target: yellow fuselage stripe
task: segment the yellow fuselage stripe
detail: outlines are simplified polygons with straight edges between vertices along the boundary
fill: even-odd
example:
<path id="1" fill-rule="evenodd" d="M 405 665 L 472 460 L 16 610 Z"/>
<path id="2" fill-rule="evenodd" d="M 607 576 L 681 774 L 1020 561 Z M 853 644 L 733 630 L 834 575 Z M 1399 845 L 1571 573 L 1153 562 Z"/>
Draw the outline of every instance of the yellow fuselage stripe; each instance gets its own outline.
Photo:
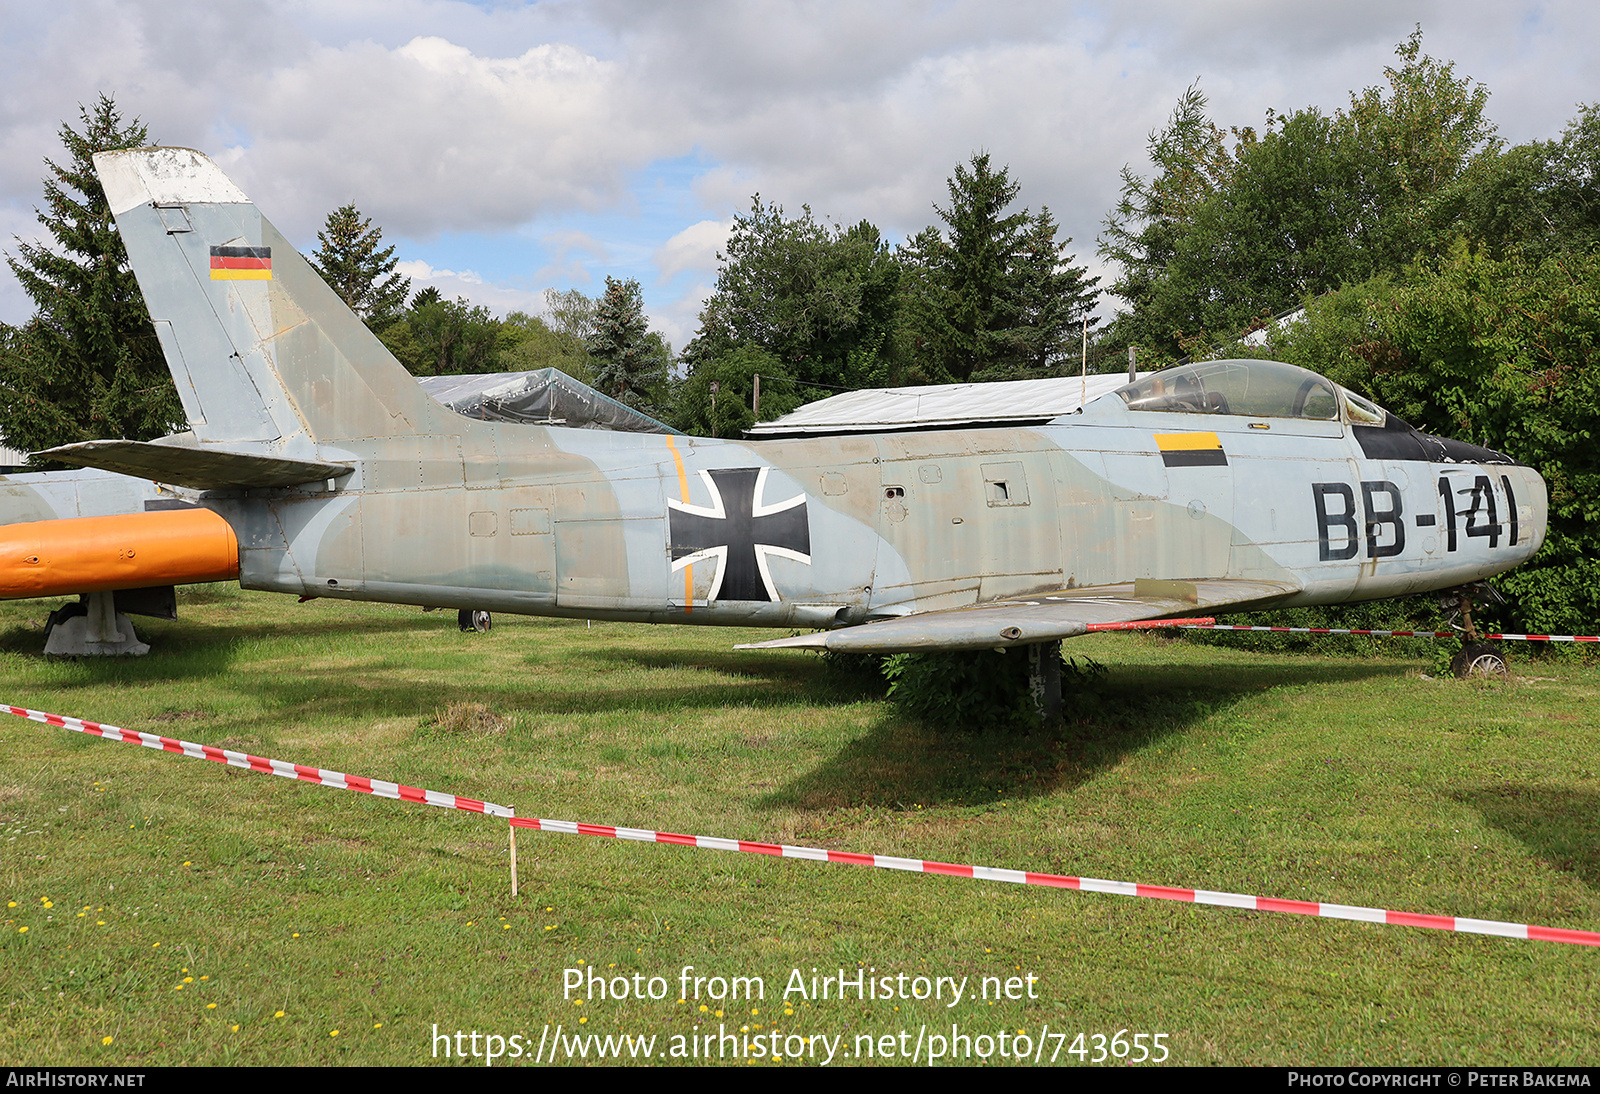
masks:
<path id="1" fill-rule="evenodd" d="M 681 456 L 672 437 L 669 433 L 665 439 L 673 458 L 680 487 L 680 500 L 686 504 L 690 503 L 686 471 Z M 685 612 L 692 612 L 693 588 L 693 567 L 692 563 L 684 567 L 685 579 Z"/>
<path id="2" fill-rule="evenodd" d="M 1160 451 L 1180 451 L 1217 449 L 1221 448 L 1220 440 L 1216 432 L 1194 432 L 1192 433 L 1154 434 L 1154 438 Z"/>

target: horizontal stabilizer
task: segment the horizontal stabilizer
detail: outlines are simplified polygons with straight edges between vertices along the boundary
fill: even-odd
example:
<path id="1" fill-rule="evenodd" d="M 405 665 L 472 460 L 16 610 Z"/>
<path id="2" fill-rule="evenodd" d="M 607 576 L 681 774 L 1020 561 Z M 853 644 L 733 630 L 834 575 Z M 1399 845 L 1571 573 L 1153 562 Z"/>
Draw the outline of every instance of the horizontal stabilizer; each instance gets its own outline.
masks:
<path id="1" fill-rule="evenodd" d="M 65 445 L 36 454 L 64 463 L 107 470 L 144 479 L 198 489 L 225 489 L 286 487 L 341 477 L 353 471 L 351 465 L 294 459 L 221 449 L 211 446 L 198 448 L 124 440 L 99 440 Z"/>
<path id="2" fill-rule="evenodd" d="M 1079 588 L 1025 598 L 1014 598 L 974 607 L 915 614 L 852 627 L 744 645 L 735 648 L 806 648 L 865 653 L 956 651 L 1020 646 L 1080 636 L 1088 632 L 1089 624 L 1155 619 L 1225 606 L 1245 606 L 1276 600 L 1300 590 L 1296 586 L 1280 582 L 1236 580 L 1168 581 L 1142 580 L 1114 585 Z"/>

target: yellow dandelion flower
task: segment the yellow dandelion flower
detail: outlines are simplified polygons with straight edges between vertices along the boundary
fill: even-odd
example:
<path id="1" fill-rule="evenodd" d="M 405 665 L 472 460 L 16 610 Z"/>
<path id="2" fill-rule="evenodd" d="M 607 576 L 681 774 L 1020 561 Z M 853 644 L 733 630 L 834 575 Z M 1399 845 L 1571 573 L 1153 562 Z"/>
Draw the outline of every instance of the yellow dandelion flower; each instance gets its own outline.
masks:
<path id="1" fill-rule="evenodd" d="M 296 932 L 292 934 L 292 938 L 296 938 L 300 937 L 300 933 Z"/>
<path id="2" fill-rule="evenodd" d="M 502 924 L 503 929 L 511 929 L 511 925 L 509 924 Z"/>
<path id="3" fill-rule="evenodd" d="M 207 1004 L 207 1009 L 217 1009 L 218 1003 L 211 1003 Z"/>
<path id="4" fill-rule="evenodd" d="M 182 865 L 187 867 L 188 866 L 192 865 L 192 863 L 193 862 L 185 860 Z"/>
<path id="5" fill-rule="evenodd" d="M 709 1010 L 708 1006 L 704 1004 L 700 1004 L 698 1008 L 699 1011 L 703 1013 L 708 1012 Z"/>
<path id="6" fill-rule="evenodd" d="M 97 920 L 97 925 L 106 925 L 105 921 L 101 921 Z"/>
<path id="7" fill-rule="evenodd" d="M 103 1037 L 101 1042 L 103 1046 L 108 1046 L 113 1043 L 114 1039 L 113 1036 L 108 1035 Z"/>
<path id="8" fill-rule="evenodd" d="M 381 1029 L 383 1024 L 383 1023 L 379 1022 L 374 1024 L 374 1029 Z"/>
<path id="9" fill-rule="evenodd" d="M 187 984 L 195 982 L 193 976 L 184 978 L 183 983 Z M 186 969 L 182 971 L 189 971 Z"/>
<path id="10" fill-rule="evenodd" d="M 240 1028 L 239 1024 L 235 1024 L 230 1027 L 232 1032 L 238 1032 Z"/>
<path id="11" fill-rule="evenodd" d="M 152 944 L 152 948 L 158 948 L 161 943 L 158 941 Z"/>
<path id="12" fill-rule="evenodd" d="M 340 1032 L 339 1030 L 335 1029 L 330 1031 L 330 1037 L 335 1037 L 339 1036 Z"/>
<path id="13" fill-rule="evenodd" d="M 176 985 L 174 990 L 180 991 L 184 989 L 184 985 L 180 983 L 179 985 Z"/>
<path id="14" fill-rule="evenodd" d="M 586 1024 L 588 1020 L 586 1016 L 580 1018 L 579 1023 L 582 1024 Z"/>
<path id="15" fill-rule="evenodd" d="M 24 926 L 19 928 L 18 933 L 27 933 L 30 927 Z"/>
<path id="16" fill-rule="evenodd" d="M 209 975 L 204 975 L 200 977 L 201 982 L 209 979 Z"/>
<path id="17" fill-rule="evenodd" d="M 556 925 L 548 925 L 544 928 L 546 931 L 550 931 L 556 929 Z"/>
<path id="18" fill-rule="evenodd" d="M 274 1018 L 282 1018 L 285 1016 L 285 1012 L 283 1010 L 279 1010 L 274 1013 Z"/>

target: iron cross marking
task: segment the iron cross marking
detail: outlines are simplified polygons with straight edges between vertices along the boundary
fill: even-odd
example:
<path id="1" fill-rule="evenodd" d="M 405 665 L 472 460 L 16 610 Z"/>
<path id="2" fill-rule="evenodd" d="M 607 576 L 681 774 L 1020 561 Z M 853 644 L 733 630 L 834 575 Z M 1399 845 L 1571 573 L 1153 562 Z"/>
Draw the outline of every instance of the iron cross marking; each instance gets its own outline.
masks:
<path id="1" fill-rule="evenodd" d="M 697 562 L 716 560 L 717 568 L 707 601 L 779 601 L 767 561 L 773 555 L 811 564 L 808 515 L 804 493 L 774 504 L 763 504 L 769 468 L 702 470 L 699 475 L 710 493 L 711 505 L 699 506 L 668 499 L 669 539 L 673 572 Z"/>

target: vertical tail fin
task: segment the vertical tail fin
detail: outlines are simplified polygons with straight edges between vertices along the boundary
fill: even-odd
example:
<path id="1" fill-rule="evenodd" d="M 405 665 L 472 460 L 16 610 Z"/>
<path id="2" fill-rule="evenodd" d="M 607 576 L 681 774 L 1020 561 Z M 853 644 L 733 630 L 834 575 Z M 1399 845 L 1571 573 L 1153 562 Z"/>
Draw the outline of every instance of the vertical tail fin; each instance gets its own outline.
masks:
<path id="1" fill-rule="evenodd" d="M 210 158 L 190 149 L 150 148 L 96 154 L 95 163 L 194 433 L 205 443 L 267 442 L 286 453 L 313 443 L 435 432 L 445 413 Z"/>

